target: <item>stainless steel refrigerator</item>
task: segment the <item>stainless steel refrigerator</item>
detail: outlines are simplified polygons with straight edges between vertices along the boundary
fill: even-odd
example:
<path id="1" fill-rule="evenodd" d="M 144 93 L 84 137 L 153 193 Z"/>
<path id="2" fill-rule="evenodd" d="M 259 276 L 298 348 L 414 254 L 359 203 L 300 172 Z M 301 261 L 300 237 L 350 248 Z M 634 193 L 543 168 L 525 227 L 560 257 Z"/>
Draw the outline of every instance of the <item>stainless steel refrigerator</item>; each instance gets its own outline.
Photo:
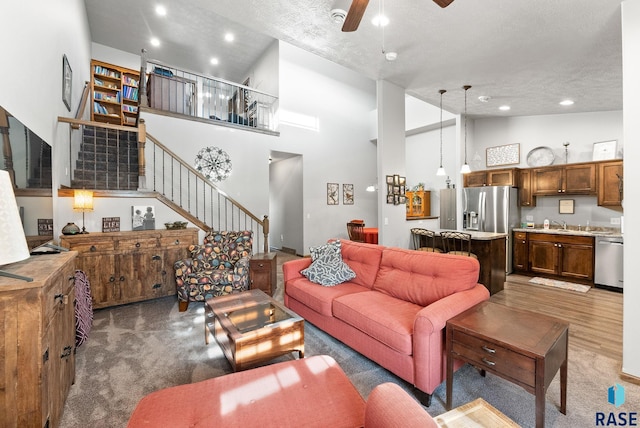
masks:
<path id="1" fill-rule="evenodd" d="M 512 248 L 511 241 L 512 229 L 520 224 L 520 216 L 517 189 L 509 186 L 487 186 L 483 187 L 469 187 L 463 189 L 463 230 L 502 233 L 507 233 L 506 248 L 506 272 L 510 273 L 512 269 Z"/>

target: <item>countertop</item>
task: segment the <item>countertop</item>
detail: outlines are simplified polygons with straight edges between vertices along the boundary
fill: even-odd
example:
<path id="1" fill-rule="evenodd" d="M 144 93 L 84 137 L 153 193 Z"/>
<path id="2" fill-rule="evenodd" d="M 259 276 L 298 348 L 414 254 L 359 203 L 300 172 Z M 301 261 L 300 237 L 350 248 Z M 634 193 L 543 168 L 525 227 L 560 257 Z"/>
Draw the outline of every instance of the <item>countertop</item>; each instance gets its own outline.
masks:
<path id="1" fill-rule="evenodd" d="M 551 228 L 547 229 L 541 228 L 514 228 L 513 231 L 516 232 L 543 233 L 561 235 L 586 236 L 602 236 L 620 238 L 623 236 L 619 229 L 607 230 L 603 229 L 586 231 L 582 230 L 573 229 Z"/>
<path id="2" fill-rule="evenodd" d="M 507 237 L 509 235 L 506 233 L 502 233 L 484 232 L 465 230 L 456 230 L 454 231 L 465 233 L 470 233 L 472 240 L 491 240 L 503 238 Z M 434 232 L 439 233 L 443 231 L 450 231 L 446 229 L 435 229 Z"/>

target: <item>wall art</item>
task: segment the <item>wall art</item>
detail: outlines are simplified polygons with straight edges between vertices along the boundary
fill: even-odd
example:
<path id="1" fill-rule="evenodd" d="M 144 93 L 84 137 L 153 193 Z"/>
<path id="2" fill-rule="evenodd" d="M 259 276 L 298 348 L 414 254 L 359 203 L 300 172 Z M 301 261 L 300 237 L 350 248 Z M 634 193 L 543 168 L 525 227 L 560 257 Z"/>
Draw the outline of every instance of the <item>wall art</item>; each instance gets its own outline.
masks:
<path id="1" fill-rule="evenodd" d="M 153 206 L 132 206 L 132 230 L 155 230 L 155 211 Z"/>
<path id="2" fill-rule="evenodd" d="M 343 184 L 343 204 L 346 205 L 353 205 L 354 203 L 354 185 L 352 184 Z"/>
<path id="3" fill-rule="evenodd" d="M 486 148 L 486 167 L 494 166 L 518 164 L 520 163 L 520 143 L 512 144 Z"/>
<path id="4" fill-rule="evenodd" d="M 63 55 L 62 83 L 62 99 L 68 111 L 71 111 L 72 79 L 72 70 L 68 61 L 66 55 Z"/>
<path id="5" fill-rule="evenodd" d="M 339 203 L 339 184 L 337 183 L 327 183 L 327 204 L 330 205 L 338 205 Z"/>

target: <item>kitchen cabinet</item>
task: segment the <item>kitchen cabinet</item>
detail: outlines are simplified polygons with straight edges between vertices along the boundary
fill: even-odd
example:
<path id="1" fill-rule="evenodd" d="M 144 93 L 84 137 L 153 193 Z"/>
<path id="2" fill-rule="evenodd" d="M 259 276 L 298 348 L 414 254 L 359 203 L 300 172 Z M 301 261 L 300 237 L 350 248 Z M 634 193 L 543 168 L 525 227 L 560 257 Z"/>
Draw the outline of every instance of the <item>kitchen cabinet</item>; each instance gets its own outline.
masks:
<path id="1" fill-rule="evenodd" d="M 518 187 L 519 189 L 519 205 L 522 207 L 536 207 L 536 198 L 533 196 L 531 180 L 532 172 L 530 169 L 523 169 L 519 171 Z"/>
<path id="2" fill-rule="evenodd" d="M 156 298 L 176 294 L 174 262 L 186 257 L 188 245 L 197 244 L 198 228 L 172 230 L 148 230 L 129 232 L 95 233 L 79 235 L 65 235 L 60 238 L 61 245 L 79 252 L 78 263 L 79 269 L 85 271 L 89 278 L 94 308 L 101 308 Z"/>
<path id="3" fill-rule="evenodd" d="M 55 427 L 59 426 L 66 398 L 75 379 L 75 321 L 74 302 L 75 298 L 74 275 L 77 252 L 63 252 L 59 254 L 41 255 L 3 267 L 11 273 L 34 278 L 31 282 L 15 279 L 0 277 L 0 324 L 3 334 L 0 347 L 0 427 Z"/>
<path id="4" fill-rule="evenodd" d="M 529 272 L 593 281 L 594 265 L 594 238 L 589 236 L 560 235 L 544 233 L 528 233 Z"/>
<path id="5" fill-rule="evenodd" d="M 429 217 L 431 214 L 430 207 L 431 198 L 430 191 L 421 191 L 406 191 L 406 218 L 419 217 Z"/>
<path id="6" fill-rule="evenodd" d="M 580 164 L 571 164 L 554 167 L 534 168 L 531 175 L 532 187 L 532 195 L 537 196 L 566 195 L 573 194 L 596 195 L 596 163 L 582 163 Z"/>
<path id="7" fill-rule="evenodd" d="M 498 169 L 475 171 L 464 175 L 464 187 L 498 186 L 518 186 L 518 168 L 507 168 L 505 169 Z"/>
<path id="8" fill-rule="evenodd" d="M 454 188 L 440 189 L 440 229 L 450 230 L 454 230 L 457 228 L 456 195 L 456 189 Z"/>
<path id="9" fill-rule="evenodd" d="M 623 160 L 617 160 L 615 161 L 603 162 L 598 164 L 598 180 L 597 203 L 600 206 L 617 207 L 621 207 L 621 204 L 623 196 L 623 183 L 622 179 L 623 175 Z"/>
<path id="10" fill-rule="evenodd" d="M 528 271 L 529 262 L 528 249 L 528 238 L 526 232 L 514 232 L 514 239 L 513 262 L 513 267 L 516 272 L 524 272 Z"/>

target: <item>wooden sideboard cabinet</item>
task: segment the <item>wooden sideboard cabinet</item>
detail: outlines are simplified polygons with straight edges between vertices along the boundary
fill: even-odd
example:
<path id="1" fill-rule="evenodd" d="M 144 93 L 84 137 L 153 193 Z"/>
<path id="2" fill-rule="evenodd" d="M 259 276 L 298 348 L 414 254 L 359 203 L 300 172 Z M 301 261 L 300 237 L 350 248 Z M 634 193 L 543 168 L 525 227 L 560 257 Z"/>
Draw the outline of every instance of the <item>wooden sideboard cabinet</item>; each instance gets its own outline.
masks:
<path id="1" fill-rule="evenodd" d="M 75 377 L 75 345 L 74 280 L 76 252 L 64 252 L 59 254 L 33 256 L 24 261 L 3 266 L 4 271 L 33 278 L 32 283 L 0 276 L 0 330 L 3 334 L 0 344 L 0 427 L 58 427 L 66 398 Z"/>
<path id="2" fill-rule="evenodd" d="M 614 160 L 616 161 L 603 162 L 598 164 L 598 183 L 597 202 L 599 206 L 621 207 L 623 195 L 623 183 L 622 179 L 623 175 L 623 160 Z"/>
<path id="3" fill-rule="evenodd" d="M 270 296 L 273 296 L 277 285 L 277 256 L 275 252 L 268 253 L 260 253 L 253 255 L 250 261 L 249 276 L 250 274 L 250 289 L 260 289 Z"/>
<path id="4" fill-rule="evenodd" d="M 190 245 L 198 243 L 198 228 L 174 230 L 151 230 L 86 234 L 61 236 L 60 241 L 62 246 L 79 252 L 78 267 L 88 275 L 91 287 L 93 307 L 100 308 L 141 301 L 176 294 L 174 262 L 187 256 L 187 249 Z"/>

